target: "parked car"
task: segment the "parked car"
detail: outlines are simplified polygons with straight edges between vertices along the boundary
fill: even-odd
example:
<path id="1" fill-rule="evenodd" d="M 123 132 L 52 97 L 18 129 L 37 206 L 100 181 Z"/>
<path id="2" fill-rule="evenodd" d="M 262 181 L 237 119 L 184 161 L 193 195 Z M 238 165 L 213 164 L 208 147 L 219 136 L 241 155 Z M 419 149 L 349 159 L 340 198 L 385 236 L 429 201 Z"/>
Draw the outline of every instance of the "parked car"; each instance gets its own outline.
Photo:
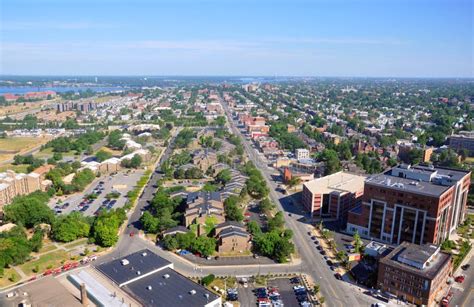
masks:
<path id="1" fill-rule="evenodd" d="M 335 273 L 334 275 L 336 279 L 341 280 L 342 280 L 342 275 L 339 273 Z"/>
<path id="2" fill-rule="evenodd" d="M 463 283 L 465 279 L 465 276 L 461 275 L 460 275 L 456 277 L 455 276 L 455 281 L 459 283 Z"/>
<path id="3" fill-rule="evenodd" d="M 470 264 L 466 264 L 462 266 L 461 265 L 461 269 L 465 271 L 469 269 L 470 268 Z"/>
<path id="4" fill-rule="evenodd" d="M 290 282 L 293 284 L 300 284 L 301 282 L 300 278 L 298 277 L 292 277 L 294 278 L 290 278 Z"/>

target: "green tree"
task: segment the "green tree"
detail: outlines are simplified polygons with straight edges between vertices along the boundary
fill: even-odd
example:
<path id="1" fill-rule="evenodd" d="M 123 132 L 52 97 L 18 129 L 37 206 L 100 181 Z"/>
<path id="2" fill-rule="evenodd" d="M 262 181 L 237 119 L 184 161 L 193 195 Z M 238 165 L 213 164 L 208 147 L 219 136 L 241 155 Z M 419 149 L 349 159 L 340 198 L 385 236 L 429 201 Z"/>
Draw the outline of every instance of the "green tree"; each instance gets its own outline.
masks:
<path id="1" fill-rule="evenodd" d="M 112 156 L 112 154 L 111 153 L 104 150 L 99 150 L 95 155 L 95 157 L 98 162 L 102 162 L 106 160 L 111 158 Z"/>
<path id="2" fill-rule="evenodd" d="M 60 217 L 53 223 L 52 232 L 52 236 L 54 240 L 62 242 L 70 242 L 80 238 L 89 236 L 90 229 L 90 225 L 87 220 L 83 215 L 78 212 L 73 212 L 71 213 Z"/>
<path id="3" fill-rule="evenodd" d="M 240 198 L 236 196 L 232 195 L 224 201 L 224 206 L 226 217 L 226 219 L 233 221 L 241 222 L 244 218 L 242 210 L 239 206 L 238 203 L 240 202 Z"/>

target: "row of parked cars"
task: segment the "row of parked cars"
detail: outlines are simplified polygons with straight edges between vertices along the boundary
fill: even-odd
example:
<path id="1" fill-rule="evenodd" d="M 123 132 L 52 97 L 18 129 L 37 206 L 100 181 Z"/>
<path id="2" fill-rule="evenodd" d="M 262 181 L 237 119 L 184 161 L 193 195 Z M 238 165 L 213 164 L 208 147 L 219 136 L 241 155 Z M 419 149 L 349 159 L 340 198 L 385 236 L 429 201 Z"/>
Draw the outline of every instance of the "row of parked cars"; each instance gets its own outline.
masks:
<path id="1" fill-rule="evenodd" d="M 280 307 L 284 306 L 283 302 L 281 299 L 280 294 L 278 288 L 274 287 L 269 287 L 267 288 L 257 288 L 253 291 L 257 297 L 257 302 L 259 307 Z"/>
<path id="2" fill-rule="evenodd" d="M 319 241 L 316 236 L 311 236 L 311 238 L 313 241 L 316 247 L 320 253 L 323 257 L 329 267 L 331 271 L 335 271 L 337 264 L 330 260 L 322 246 L 319 243 Z M 342 275 L 339 273 L 335 273 L 334 275 L 336 279 L 341 280 L 342 280 Z M 311 235 L 310 231 L 309 233 L 308 231 L 308 235 Z"/>

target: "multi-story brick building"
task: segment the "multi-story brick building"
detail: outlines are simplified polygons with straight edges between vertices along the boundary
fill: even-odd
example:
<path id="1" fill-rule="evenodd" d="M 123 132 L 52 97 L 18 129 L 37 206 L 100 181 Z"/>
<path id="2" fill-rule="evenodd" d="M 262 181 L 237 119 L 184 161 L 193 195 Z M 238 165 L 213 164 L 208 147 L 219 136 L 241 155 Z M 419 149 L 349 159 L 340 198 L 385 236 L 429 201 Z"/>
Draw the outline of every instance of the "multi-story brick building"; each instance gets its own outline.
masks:
<path id="1" fill-rule="evenodd" d="M 447 281 L 452 272 L 452 266 L 451 255 L 446 253 L 440 252 L 439 246 L 429 245 L 418 245 L 406 242 L 403 243 L 386 256 L 379 260 L 377 282 L 377 286 L 380 290 L 390 293 L 398 298 L 417 305 L 436 306 L 435 298 L 441 295 L 446 291 L 448 286 Z"/>
<path id="2" fill-rule="evenodd" d="M 470 156 L 474 156 L 474 131 L 461 131 L 459 134 L 455 135 L 451 135 L 449 138 L 449 147 L 456 151 L 461 152 L 459 151 L 466 150 Z"/>
<path id="3" fill-rule="evenodd" d="M 0 173 L 0 212 L 3 211 L 3 206 L 12 202 L 13 198 L 17 196 L 24 195 L 28 194 L 41 189 L 40 175 L 35 173 L 26 174 L 22 173 L 16 173 L 11 170 L 9 170 L 3 173 Z"/>
<path id="4" fill-rule="evenodd" d="M 217 224 L 222 223 L 225 221 L 223 201 L 219 192 L 194 192 L 188 194 L 186 203 L 187 207 L 185 213 L 185 226 L 188 227 L 192 224 L 198 224 L 198 234 L 202 234 L 205 232 L 201 228 L 205 225 L 207 218 L 212 218 Z"/>
<path id="5" fill-rule="evenodd" d="M 226 253 L 243 252 L 249 250 L 251 246 L 250 242 L 250 234 L 246 230 L 244 225 L 240 223 L 231 221 L 227 221 L 216 226 L 215 230 L 218 243 L 218 253 Z"/>
<path id="6" fill-rule="evenodd" d="M 303 187 L 302 200 L 305 209 L 314 216 L 323 217 L 340 218 L 345 219 L 348 211 L 358 206 L 361 200 L 364 188 L 364 183 L 365 177 L 344 172 L 339 172 L 334 174 L 320 178 L 304 183 Z"/>
<path id="7" fill-rule="evenodd" d="M 470 172 L 438 167 L 400 165 L 384 173 L 372 176 L 365 181 L 362 205 L 349 212 L 346 231 L 350 233 L 358 232 L 361 236 L 395 244 L 399 244 L 405 241 L 419 244 L 430 243 L 439 244 L 449 237 L 449 235 L 460 223 L 464 221 L 466 209 L 467 197 L 470 181 Z"/>

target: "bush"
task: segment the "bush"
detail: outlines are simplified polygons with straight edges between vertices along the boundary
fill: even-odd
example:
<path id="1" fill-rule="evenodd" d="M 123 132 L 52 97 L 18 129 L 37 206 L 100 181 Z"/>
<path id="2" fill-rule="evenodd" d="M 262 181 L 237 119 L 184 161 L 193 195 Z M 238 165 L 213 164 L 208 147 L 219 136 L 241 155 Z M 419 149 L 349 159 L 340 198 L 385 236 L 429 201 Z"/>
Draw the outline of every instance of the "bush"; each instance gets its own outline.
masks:
<path id="1" fill-rule="evenodd" d="M 215 276 L 214 274 L 210 274 L 202 278 L 201 282 L 204 286 L 208 286 L 210 284 L 215 280 Z"/>

